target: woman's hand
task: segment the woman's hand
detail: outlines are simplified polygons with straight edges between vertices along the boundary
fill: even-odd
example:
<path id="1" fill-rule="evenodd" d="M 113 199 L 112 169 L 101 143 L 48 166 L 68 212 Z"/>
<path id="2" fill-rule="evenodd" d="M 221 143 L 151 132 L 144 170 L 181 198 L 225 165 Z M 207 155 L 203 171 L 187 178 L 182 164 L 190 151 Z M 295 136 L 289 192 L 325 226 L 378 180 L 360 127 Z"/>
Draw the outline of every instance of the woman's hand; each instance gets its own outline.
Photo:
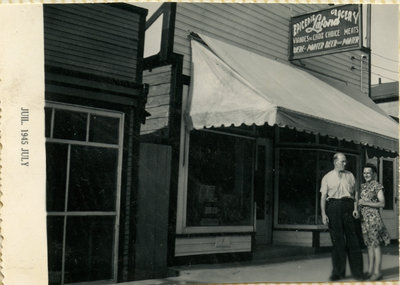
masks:
<path id="1" fill-rule="evenodd" d="M 366 206 L 366 201 L 361 199 L 360 199 L 358 203 L 359 206 Z"/>

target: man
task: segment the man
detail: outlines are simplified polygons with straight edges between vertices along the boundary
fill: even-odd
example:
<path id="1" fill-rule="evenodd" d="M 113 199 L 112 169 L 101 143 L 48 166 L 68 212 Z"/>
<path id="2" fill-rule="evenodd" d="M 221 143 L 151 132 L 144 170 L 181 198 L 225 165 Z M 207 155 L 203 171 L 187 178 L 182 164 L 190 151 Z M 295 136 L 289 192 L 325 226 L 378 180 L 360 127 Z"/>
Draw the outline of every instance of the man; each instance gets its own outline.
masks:
<path id="1" fill-rule="evenodd" d="M 321 184 L 321 212 L 323 225 L 329 225 L 330 234 L 333 246 L 332 251 L 332 259 L 333 269 L 330 277 L 330 281 L 336 281 L 345 278 L 346 262 L 346 252 L 348 256 L 351 273 L 356 280 L 363 280 L 363 260 L 360 245 L 356 231 L 356 223 L 355 219 L 359 219 L 358 204 L 358 193 L 355 189 L 355 179 L 352 173 L 344 169 L 347 163 L 346 156 L 342 153 L 336 153 L 333 158 L 334 169 L 327 173 L 323 178 Z"/>

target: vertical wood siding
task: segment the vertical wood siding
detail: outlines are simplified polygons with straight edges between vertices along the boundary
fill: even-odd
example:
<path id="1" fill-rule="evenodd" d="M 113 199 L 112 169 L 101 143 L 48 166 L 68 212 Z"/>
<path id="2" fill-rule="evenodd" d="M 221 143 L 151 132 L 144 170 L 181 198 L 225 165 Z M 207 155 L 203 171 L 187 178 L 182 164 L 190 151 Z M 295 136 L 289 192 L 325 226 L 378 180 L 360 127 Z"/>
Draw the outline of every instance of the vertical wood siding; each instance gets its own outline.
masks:
<path id="1" fill-rule="evenodd" d="M 124 80 L 136 80 L 137 60 L 139 45 L 140 14 L 134 13 L 105 4 L 72 4 L 70 5 L 44 5 L 45 53 L 45 64 L 56 67 Z"/>
<path id="2" fill-rule="evenodd" d="M 137 202 L 137 222 L 135 260 L 135 279 L 152 279 L 166 276 L 167 270 L 167 249 L 168 243 L 167 239 L 168 227 L 169 193 L 171 170 L 171 147 L 163 145 L 141 143 L 140 148 L 139 173 L 139 182 Z"/>
<path id="3" fill-rule="evenodd" d="M 162 130 L 167 131 L 168 128 L 170 109 L 171 79 L 172 73 L 171 65 L 169 65 L 143 71 L 143 82 L 149 84 L 148 99 L 146 105 L 146 111 L 152 115 L 148 117 L 147 116 L 145 124 L 141 128 L 141 135 L 147 135 Z"/>
<path id="4" fill-rule="evenodd" d="M 283 61 L 288 61 L 289 51 L 289 29 L 290 17 L 322 9 L 328 7 L 327 5 L 301 5 L 279 4 L 239 4 L 178 3 L 177 8 L 174 46 L 174 53 L 184 54 L 183 73 L 190 76 L 190 42 L 187 37 L 190 32 L 197 32 L 212 36 L 259 54 L 265 56 Z M 304 65 L 308 68 L 317 70 L 328 75 L 342 80 L 353 87 L 360 88 L 361 81 L 360 76 L 360 57 L 359 52 L 349 52 L 301 60 Z M 368 67 L 366 63 L 363 72 L 363 89 L 368 91 Z M 352 55 L 359 60 L 350 60 Z M 352 70 L 353 65 L 356 69 Z"/>

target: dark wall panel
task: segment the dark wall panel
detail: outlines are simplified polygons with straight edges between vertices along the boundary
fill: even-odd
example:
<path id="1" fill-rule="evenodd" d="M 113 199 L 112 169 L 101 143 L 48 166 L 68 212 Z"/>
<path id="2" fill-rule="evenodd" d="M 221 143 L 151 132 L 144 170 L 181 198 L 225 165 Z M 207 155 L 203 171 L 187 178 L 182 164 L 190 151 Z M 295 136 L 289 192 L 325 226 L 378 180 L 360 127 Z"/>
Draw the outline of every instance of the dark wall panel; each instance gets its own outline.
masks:
<path id="1" fill-rule="evenodd" d="M 168 227 L 169 195 L 171 164 L 171 147 L 167 146 L 152 144 L 147 144 L 141 143 L 140 148 L 139 173 L 139 183 L 137 200 L 136 233 L 135 276 L 135 280 L 142 279 L 157 278 L 164 277 L 167 272 L 167 239 Z"/>
<path id="2" fill-rule="evenodd" d="M 44 5 L 45 53 L 45 61 L 46 65 L 90 73 L 95 75 L 111 77 L 122 80 L 135 80 L 137 71 L 138 63 L 137 59 L 140 45 L 140 14 L 131 12 L 117 7 L 105 4 L 71 4 L 67 5 Z"/>

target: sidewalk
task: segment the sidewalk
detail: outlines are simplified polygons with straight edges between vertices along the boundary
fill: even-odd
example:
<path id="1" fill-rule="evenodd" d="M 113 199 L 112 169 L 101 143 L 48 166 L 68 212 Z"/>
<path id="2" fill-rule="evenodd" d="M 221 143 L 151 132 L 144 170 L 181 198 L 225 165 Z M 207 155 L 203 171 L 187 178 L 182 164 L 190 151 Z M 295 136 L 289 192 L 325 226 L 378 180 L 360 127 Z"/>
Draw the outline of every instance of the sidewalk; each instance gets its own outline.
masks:
<path id="1" fill-rule="evenodd" d="M 284 258 L 283 261 L 276 258 L 272 261 L 260 260 L 237 263 L 183 266 L 172 268 L 179 271 L 179 276 L 160 279 L 144 280 L 125 283 L 118 283 L 122 285 L 159 285 L 182 284 L 205 284 L 228 283 L 254 283 L 259 282 L 263 283 L 272 282 L 328 282 L 331 269 L 331 261 L 330 254 L 324 253 L 304 256 L 302 259 L 288 260 Z M 383 249 L 383 261 L 382 265 L 384 280 L 399 281 L 399 266 L 398 245 L 391 245 Z M 347 275 L 343 282 L 348 282 L 353 281 L 349 273 L 350 271 L 347 265 Z M 367 265 L 367 255 L 365 250 L 363 254 L 364 260 L 364 269 Z"/>

